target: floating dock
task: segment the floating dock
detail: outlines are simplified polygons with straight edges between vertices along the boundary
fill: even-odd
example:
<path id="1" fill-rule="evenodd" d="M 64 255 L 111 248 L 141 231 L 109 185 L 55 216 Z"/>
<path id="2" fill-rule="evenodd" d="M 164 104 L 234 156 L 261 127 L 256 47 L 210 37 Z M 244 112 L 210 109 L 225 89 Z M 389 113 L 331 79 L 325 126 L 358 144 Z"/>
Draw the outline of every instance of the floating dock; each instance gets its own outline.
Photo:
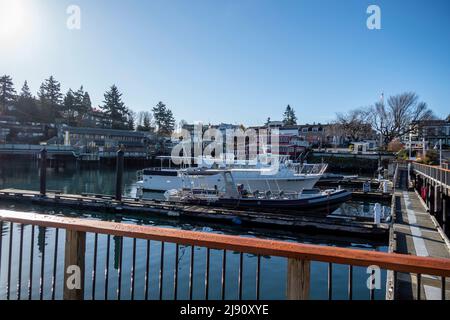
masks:
<path id="1" fill-rule="evenodd" d="M 135 198 L 128 198 L 122 197 L 121 201 L 115 200 L 113 196 L 87 194 L 77 195 L 65 194 L 55 191 L 47 191 L 45 197 L 36 191 L 13 189 L 1 189 L 0 194 L 0 201 L 25 202 L 41 205 L 67 207 L 80 210 L 103 211 L 124 214 L 136 214 L 163 216 L 175 219 L 182 219 L 208 221 L 217 223 L 285 230 L 301 230 L 307 232 L 349 235 L 360 238 L 387 239 L 389 232 L 389 225 L 384 223 L 378 225 L 367 219 L 345 216 L 306 215 L 281 213 L 266 213 L 191 205 L 185 205 L 171 202 L 154 200 L 146 200 Z"/>

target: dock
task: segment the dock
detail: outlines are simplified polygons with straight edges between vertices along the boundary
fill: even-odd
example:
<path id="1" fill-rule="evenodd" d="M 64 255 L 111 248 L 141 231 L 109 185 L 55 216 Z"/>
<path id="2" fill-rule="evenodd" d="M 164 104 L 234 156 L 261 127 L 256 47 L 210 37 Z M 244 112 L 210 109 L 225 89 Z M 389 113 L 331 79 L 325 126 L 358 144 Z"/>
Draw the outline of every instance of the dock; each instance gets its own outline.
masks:
<path id="1" fill-rule="evenodd" d="M 408 187 L 408 173 L 406 168 L 401 168 L 399 172 L 399 179 L 398 184 L 399 188 L 395 191 L 393 200 L 394 222 L 390 239 L 390 252 L 406 254 L 415 256 L 441 258 L 450 259 L 450 242 L 434 216 L 429 213 L 426 205 L 417 192 Z M 390 275 L 393 277 L 394 287 L 391 298 L 403 300 L 419 299 L 428 300 L 438 300 L 442 299 L 442 286 L 445 285 L 447 299 L 449 299 L 450 281 L 448 278 L 444 278 L 424 275 L 418 277 L 417 275 L 408 273 L 398 273 Z"/>
<path id="2" fill-rule="evenodd" d="M 328 217 L 324 215 L 303 215 L 296 214 L 259 212 L 210 207 L 194 205 L 185 205 L 178 203 L 154 200 L 145 200 L 137 198 L 128 198 L 122 197 L 121 201 L 116 200 L 111 196 L 86 194 L 82 195 L 64 194 L 54 191 L 48 191 L 44 197 L 36 191 L 13 189 L 1 189 L 0 194 L 0 201 L 7 201 L 19 203 L 27 202 L 40 205 L 65 207 L 84 210 L 111 212 L 124 215 L 128 214 L 161 216 L 173 219 L 186 219 L 194 221 L 214 222 L 229 225 L 237 225 L 245 227 L 255 227 L 288 230 L 300 230 L 304 232 L 340 234 L 349 235 L 360 238 L 380 239 L 387 239 L 389 232 L 389 225 L 384 223 L 376 224 L 368 219 L 362 219 L 357 217 L 337 216 Z"/>

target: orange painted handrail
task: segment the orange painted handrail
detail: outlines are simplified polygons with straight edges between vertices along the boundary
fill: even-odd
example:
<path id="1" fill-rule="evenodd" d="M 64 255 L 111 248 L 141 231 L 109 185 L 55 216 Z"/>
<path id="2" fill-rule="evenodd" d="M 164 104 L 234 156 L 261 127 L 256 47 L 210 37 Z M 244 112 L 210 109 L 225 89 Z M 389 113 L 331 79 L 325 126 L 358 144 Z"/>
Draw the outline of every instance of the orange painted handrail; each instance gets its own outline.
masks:
<path id="1" fill-rule="evenodd" d="M 132 238 L 152 240 L 211 248 L 211 249 L 228 250 L 253 254 L 276 256 L 313 261 L 317 261 L 359 266 L 366 266 L 375 265 L 383 269 L 409 273 L 417 273 L 450 277 L 450 259 L 420 257 L 408 255 L 378 252 L 362 250 L 296 243 L 217 234 L 128 224 L 93 220 L 27 213 L 0 210 L 0 221 L 4 221 L 22 224 L 28 224 L 46 227 L 58 228 L 75 231 L 103 234 Z"/>

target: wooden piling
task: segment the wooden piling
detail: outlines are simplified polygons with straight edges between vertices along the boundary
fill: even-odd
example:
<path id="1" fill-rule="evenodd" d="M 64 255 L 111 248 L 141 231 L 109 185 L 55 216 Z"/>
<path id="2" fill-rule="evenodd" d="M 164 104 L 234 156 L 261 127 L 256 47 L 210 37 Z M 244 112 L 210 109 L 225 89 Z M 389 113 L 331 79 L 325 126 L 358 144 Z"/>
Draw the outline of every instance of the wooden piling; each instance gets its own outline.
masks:
<path id="1" fill-rule="evenodd" d="M 122 199 L 123 176 L 124 162 L 124 151 L 120 148 L 117 153 L 116 172 L 116 189 L 115 198 L 117 201 L 121 201 Z"/>
<path id="2" fill-rule="evenodd" d="M 310 282 L 310 261 L 306 260 L 294 259 L 288 259 L 287 278 L 287 300 L 309 300 Z"/>
<path id="3" fill-rule="evenodd" d="M 84 300 L 84 289 L 85 267 L 85 258 L 86 236 L 86 232 L 81 232 L 69 230 L 66 230 L 65 251 L 64 283 L 63 300 Z"/>
<path id="4" fill-rule="evenodd" d="M 40 194 L 41 196 L 45 196 L 46 194 L 46 179 L 47 159 L 47 152 L 46 148 L 43 148 L 40 153 Z"/>

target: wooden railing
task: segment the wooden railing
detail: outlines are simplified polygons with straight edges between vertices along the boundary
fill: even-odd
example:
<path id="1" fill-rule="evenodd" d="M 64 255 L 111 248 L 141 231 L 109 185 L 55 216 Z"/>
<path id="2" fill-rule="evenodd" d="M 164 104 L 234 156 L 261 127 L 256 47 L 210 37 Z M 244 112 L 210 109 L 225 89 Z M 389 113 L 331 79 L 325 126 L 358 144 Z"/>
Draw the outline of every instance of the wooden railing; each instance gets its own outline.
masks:
<path id="1" fill-rule="evenodd" d="M 450 170 L 442 168 L 438 166 L 434 166 L 416 163 L 413 163 L 413 169 L 418 173 L 426 177 L 434 180 L 442 184 L 448 188 L 450 188 Z"/>
<path id="2" fill-rule="evenodd" d="M 239 253 L 238 282 L 238 298 L 242 300 L 243 280 L 244 254 L 254 254 L 257 258 L 256 268 L 255 295 L 256 300 L 260 298 L 261 270 L 261 257 L 266 256 L 287 258 L 287 299 L 308 299 L 310 290 L 310 262 L 315 261 L 328 263 L 328 298 L 332 299 L 333 264 L 348 265 L 348 298 L 353 299 L 353 267 L 358 266 L 365 267 L 374 266 L 395 272 L 423 274 L 441 277 L 442 291 L 442 298 L 445 299 L 445 278 L 450 276 L 450 259 L 429 258 L 389 253 L 286 242 L 217 234 L 93 220 L 7 211 L 0 211 L 0 231 L 6 225 L 10 226 L 8 233 L 0 237 L 0 280 L 6 274 L 5 298 L 11 300 L 12 272 L 17 273 L 17 289 L 14 298 L 43 298 L 55 299 L 56 287 L 63 288 L 63 299 L 93 299 L 99 296 L 98 278 L 100 278 L 98 267 L 100 235 L 106 240 L 103 291 L 102 299 L 109 299 L 108 286 L 111 282 L 110 257 L 110 246 L 111 236 L 115 237 L 120 250 L 116 260 L 117 268 L 117 284 L 116 299 L 123 299 L 122 280 L 124 279 L 123 258 L 126 252 L 131 260 L 130 279 L 130 299 L 134 299 L 137 273 L 136 261 L 137 257 L 144 260 L 146 264 L 144 272 L 144 299 L 148 298 L 149 290 L 150 241 L 160 242 L 160 261 L 158 281 L 159 298 L 163 298 L 164 260 L 164 252 L 165 244 L 175 244 L 175 258 L 173 272 L 173 298 L 177 300 L 178 284 L 178 255 L 180 246 L 189 246 L 191 250 L 189 274 L 189 298 L 192 299 L 192 280 L 194 272 L 194 247 L 206 247 L 206 261 L 204 273 L 204 298 L 209 299 L 210 277 L 210 262 L 211 250 L 222 250 L 221 298 L 225 298 L 227 259 L 227 252 Z M 33 293 L 36 277 L 33 273 L 35 226 L 54 230 L 53 249 L 51 272 L 51 286 L 47 285 L 50 281 L 45 278 L 45 239 L 40 263 L 39 291 L 38 296 Z M 94 235 L 92 262 L 92 280 L 89 285 L 90 293 L 85 291 L 87 285 L 84 274 L 86 263 L 86 234 Z M 132 240 L 131 252 L 124 251 L 124 239 Z M 30 262 L 26 271 L 23 264 L 24 252 L 28 253 Z M 23 295 L 24 279 L 28 282 L 28 293 Z M 30 235 L 25 245 L 24 236 L 25 230 L 30 230 Z M 20 235 L 13 236 L 13 229 L 19 227 Z M 65 233 L 65 244 L 57 240 Z M 145 244 L 137 249 L 137 239 Z M 370 288 L 370 298 L 374 298 L 374 288 Z M 9 240 L 9 246 L 3 246 L 4 238 Z M 73 279 L 79 273 L 79 286 Z M 64 263 L 58 260 L 63 252 Z M 64 275 L 64 283 L 61 278 L 61 270 Z M 12 261 L 16 261 L 17 265 L 12 265 Z"/>

